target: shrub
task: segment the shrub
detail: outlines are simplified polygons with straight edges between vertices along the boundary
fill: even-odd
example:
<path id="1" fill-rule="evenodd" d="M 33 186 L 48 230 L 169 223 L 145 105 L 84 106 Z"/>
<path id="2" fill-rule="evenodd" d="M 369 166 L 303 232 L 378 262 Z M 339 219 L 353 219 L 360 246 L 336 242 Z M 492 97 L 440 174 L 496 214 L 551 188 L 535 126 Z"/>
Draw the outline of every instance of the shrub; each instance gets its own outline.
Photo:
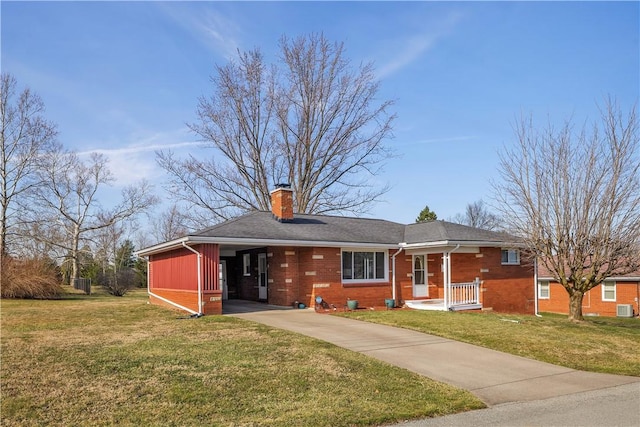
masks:
<path id="1" fill-rule="evenodd" d="M 133 269 L 127 268 L 116 273 L 110 272 L 99 274 L 98 279 L 101 284 L 109 294 L 116 296 L 123 296 L 131 289 L 136 286 L 136 285 L 139 280 L 138 276 Z"/>
<path id="2" fill-rule="evenodd" d="M 62 291 L 61 286 L 61 278 L 58 269 L 52 261 L 47 259 L 14 259 L 6 256 L 2 261 L 1 272 L 1 281 L 0 296 L 4 298 L 47 299 L 59 297 Z"/>

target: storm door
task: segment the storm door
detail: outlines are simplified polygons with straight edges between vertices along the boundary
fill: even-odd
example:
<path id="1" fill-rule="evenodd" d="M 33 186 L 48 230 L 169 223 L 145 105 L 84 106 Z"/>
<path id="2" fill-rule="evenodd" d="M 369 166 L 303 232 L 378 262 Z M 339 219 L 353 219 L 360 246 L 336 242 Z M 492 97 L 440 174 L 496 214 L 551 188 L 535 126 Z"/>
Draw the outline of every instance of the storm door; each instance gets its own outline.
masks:
<path id="1" fill-rule="evenodd" d="M 258 299 L 267 301 L 267 284 L 268 280 L 267 275 L 267 258 L 266 253 L 259 253 L 258 256 Z"/>
<path id="2" fill-rule="evenodd" d="M 428 295 L 427 273 L 426 262 L 426 255 L 413 255 L 413 297 L 416 298 L 427 297 Z"/>

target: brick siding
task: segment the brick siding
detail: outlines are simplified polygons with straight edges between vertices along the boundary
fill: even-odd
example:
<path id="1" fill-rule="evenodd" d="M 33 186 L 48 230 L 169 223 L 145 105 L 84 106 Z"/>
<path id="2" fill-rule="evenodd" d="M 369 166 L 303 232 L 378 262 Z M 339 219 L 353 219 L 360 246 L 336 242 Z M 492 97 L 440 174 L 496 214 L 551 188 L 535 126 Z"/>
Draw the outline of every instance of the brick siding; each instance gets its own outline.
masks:
<path id="1" fill-rule="evenodd" d="M 617 316 L 617 304 L 631 304 L 634 310 L 634 314 L 638 314 L 639 310 L 638 303 L 638 294 L 640 290 L 640 282 L 616 281 L 616 301 L 602 301 L 602 287 L 599 285 L 587 292 L 584 296 L 582 307 L 583 311 L 583 315 Z M 546 312 L 564 314 L 568 314 L 569 310 L 569 295 L 562 285 L 556 282 L 550 282 L 549 291 L 549 299 L 539 299 L 538 304 L 540 312 Z"/>

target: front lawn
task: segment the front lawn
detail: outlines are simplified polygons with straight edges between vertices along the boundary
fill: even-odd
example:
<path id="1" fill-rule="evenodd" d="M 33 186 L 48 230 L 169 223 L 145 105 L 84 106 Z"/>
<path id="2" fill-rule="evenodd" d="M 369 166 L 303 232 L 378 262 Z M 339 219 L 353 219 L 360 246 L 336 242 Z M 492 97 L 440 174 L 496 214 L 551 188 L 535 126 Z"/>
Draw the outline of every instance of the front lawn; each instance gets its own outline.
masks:
<path id="1" fill-rule="evenodd" d="M 485 347 L 574 369 L 625 375 L 640 376 L 640 320 L 636 318 L 589 317 L 581 324 L 569 322 L 566 315 L 544 314 L 540 317 L 523 315 L 506 315 L 493 312 L 449 312 L 406 310 L 391 310 L 389 311 L 360 311 L 341 314 L 347 317 L 394 326 L 402 327 Z"/>
<path id="2" fill-rule="evenodd" d="M 73 296 L 57 301 L 1 300 L 1 425 L 181 425 L 298 425 L 331 426 L 373 425 L 423 417 L 437 416 L 484 407 L 482 403 L 471 394 L 324 342 L 236 318 L 217 316 L 189 319 L 175 312 L 149 305 L 144 292 L 134 292 L 120 298 L 105 295 Z"/>

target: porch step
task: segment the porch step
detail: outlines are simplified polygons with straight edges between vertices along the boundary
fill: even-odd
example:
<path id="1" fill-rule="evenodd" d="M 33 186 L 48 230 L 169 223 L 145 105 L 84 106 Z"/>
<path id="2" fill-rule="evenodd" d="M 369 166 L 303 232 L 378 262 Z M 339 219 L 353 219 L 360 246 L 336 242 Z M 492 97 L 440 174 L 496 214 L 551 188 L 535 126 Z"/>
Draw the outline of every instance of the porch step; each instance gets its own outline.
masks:
<path id="1" fill-rule="evenodd" d="M 430 299 L 428 300 L 411 300 L 405 301 L 406 306 L 413 309 L 422 310 L 442 311 L 446 311 L 443 299 Z M 483 308 L 481 304 L 462 304 L 460 305 L 456 305 L 449 308 L 450 311 L 475 310 Z"/>

